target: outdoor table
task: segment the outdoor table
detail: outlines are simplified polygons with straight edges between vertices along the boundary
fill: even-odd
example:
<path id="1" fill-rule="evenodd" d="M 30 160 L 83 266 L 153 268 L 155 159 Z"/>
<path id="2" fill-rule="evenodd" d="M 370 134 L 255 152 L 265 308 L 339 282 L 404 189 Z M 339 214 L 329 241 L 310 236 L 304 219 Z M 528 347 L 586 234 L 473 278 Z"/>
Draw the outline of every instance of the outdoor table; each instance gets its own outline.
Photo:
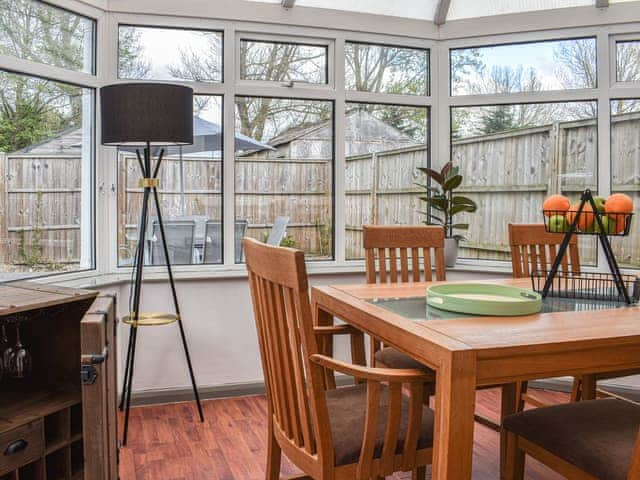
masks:
<path id="1" fill-rule="evenodd" d="M 476 317 L 448 313 L 425 306 L 426 289 L 432 283 L 405 283 L 401 284 L 369 284 L 322 286 L 312 288 L 311 296 L 314 319 L 317 325 L 332 325 L 335 316 L 418 360 L 436 371 L 435 420 L 435 436 L 432 479 L 441 480 L 464 480 L 471 479 L 475 396 L 476 387 L 504 384 L 502 396 L 504 413 L 514 412 L 516 406 L 515 381 L 640 368 L 640 307 L 618 303 L 552 298 L 545 299 L 542 313 L 516 317 Z M 531 288 L 530 279 L 505 279 L 485 282 Z"/>

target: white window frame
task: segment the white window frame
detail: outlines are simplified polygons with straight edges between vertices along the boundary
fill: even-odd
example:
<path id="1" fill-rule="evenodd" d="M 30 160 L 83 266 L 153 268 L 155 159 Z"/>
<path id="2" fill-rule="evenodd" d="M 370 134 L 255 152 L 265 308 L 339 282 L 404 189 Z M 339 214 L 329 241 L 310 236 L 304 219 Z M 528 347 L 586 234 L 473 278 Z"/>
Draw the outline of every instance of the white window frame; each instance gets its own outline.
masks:
<path id="1" fill-rule="evenodd" d="M 104 68 L 100 65 L 101 51 L 104 45 L 105 35 L 103 27 L 105 12 L 76 0 L 59 0 L 47 3 L 53 7 L 58 7 L 70 13 L 89 18 L 94 21 L 93 50 L 93 73 L 72 70 L 6 55 L 0 55 L 0 69 L 19 75 L 37 77 L 51 81 L 74 85 L 80 88 L 91 90 L 93 94 L 92 119 L 86 119 L 91 121 L 91 153 L 89 163 L 83 170 L 81 185 L 90 185 L 89 191 L 83 191 L 81 201 L 81 225 L 85 228 L 81 229 L 81 242 L 89 242 L 88 246 L 81 246 L 81 261 L 90 256 L 90 266 L 67 272 L 37 272 L 34 276 L 26 275 L 36 280 L 48 278 L 57 279 L 69 279 L 86 277 L 102 270 L 102 259 L 99 254 L 104 233 L 103 225 L 97 221 L 106 210 L 107 206 L 96 187 L 100 174 L 98 138 L 100 129 L 98 91 L 101 85 Z"/>
<path id="2" fill-rule="evenodd" d="M 598 189 L 604 196 L 610 192 L 610 100 L 640 99 L 640 83 L 615 81 L 615 40 L 640 38 L 640 22 L 629 23 L 629 18 L 640 18 L 640 3 L 612 5 L 604 13 L 593 7 L 580 7 L 555 11 L 552 16 L 546 11 L 501 16 L 499 23 L 491 19 L 472 19 L 449 22 L 438 29 L 430 22 L 314 9 L 317 15 L 309 17 L 305 6 L 286 11 L 278 5 L 260 5 L 239 0 L 224 6 L 207 7 L 187 1 L 182 5 L 170 5 L 166 2 L 150 2 L 133 8 L 124 0 L 115 0 L 103 6 L 114 12 L 94 8 L 79 0 L 49 0 L 52 4 L 97 19 L 96 76 L 68 71 L 0 55 L 0 68 L 95 88 L 117 82 L 117 44 L 119 24 L 223 31 L 223 83 L 175 82 L 193 87 L 197 95 L 222 95 L 224 135 L 223 170 L 223 196 L 224 232 L 234 229 L 234 148 L 235 96 L 248 95 L 334 101 L 334 261 L 312 262 L 309 268 L 310 273 L 333 273 L 362 271 L 365 263 L 361 260 L 345 261 L 345 213 L 342 200 L 345 196 L 344 119 L 346 102 L 353 102 L 428 107 L 430 112 L 430 155 L 441 163 L 450 159 L 450 108 L 456 106 L 496 105 L 514 103 L 584 101 L 598 101 Z M 598 56 L 598 88 L 497 95 L 450 96 L 449 49 L 588 37 L 595 36 Z M 429 49 L 430 96 L 397 95 L 344 90 L 344 46 L 347 41 L 384 45 Z M 328 85 L 314 86 L 296 84 L 290 88 L 268 82 L 264 85 L 238 79 L 239 38 L 258 39 L 264 36 L 270 40 L 299 38 L 303 43 L 326 42 L 330 45 L 328 64 L 330 76 Z M 101 146 L 98 135 L 95 148 L 96 177 L 95 252 L 96 275 L 127 281 L 131 268 L 117 267 L 117 196 L 116 149 Z M 179 266 L 175 268 L 177 278 L 204 278 L 245 275 L 245 267 L 234 263 L 233 235 L 224 235 L 224 265 Z M 509 271 L 507 262 L 484 261 L 460 261 L 460 268 L 482 271 Z M 146 278 L 165 278 L 163 267 L 148 267 Z M 87 277 L 87 272 L 64 275 L 68 279 Z M 97 102 L 95 128 L 100 131 L 99 101 Z M 598 264 L 604 268 L 605 262 L 600 251 Z M 324 27 L 333 19 L 332 28 Z"/>

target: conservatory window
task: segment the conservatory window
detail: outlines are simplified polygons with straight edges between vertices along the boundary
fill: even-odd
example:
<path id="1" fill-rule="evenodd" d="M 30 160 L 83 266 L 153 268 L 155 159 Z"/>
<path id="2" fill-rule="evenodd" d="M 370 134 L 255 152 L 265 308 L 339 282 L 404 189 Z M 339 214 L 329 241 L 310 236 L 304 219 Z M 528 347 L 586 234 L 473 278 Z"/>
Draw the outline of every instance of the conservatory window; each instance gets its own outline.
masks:
<path id="1" fill-rule="evenodd" d="M 334 136 L 333 102 L 329 101 L 257 97 L 236 97 L 235 109 L 235 223 L 239 238 L 246 236 L 265 241 L 278 217 L 288 217 L 287 234 L 282 244 L 304 250 L 307 260 L 324 260 L 333 258 L 333 184 Z M 236 246 L 236 263 L 241 260 Z"/>
<path id="2" fill-rule="evenodd" d="M 214 31 L 190 29 L 119 25 L 118 63 L 118 77 L 122 79 L 209 82 L 223 82 L 223 33 Z"/>
<path id="3" fill-rule="evenodd" d="M 638 154 L 640 150 L 640 99 L 611 100 L 611 193 L 624 193 L 632 198 L 636 207 L 636 217 L 638 214 L 638 206 L 640 202 L 640 160 Z M 640 256 L 636 239 L 640 238 L 637 221 L 632 221 L 629 238 L 635 241 L 612 242 L 612 246 L 620 265 L 625 267 L 640 268 Z"/>
<path id="4" fill-rule="evenodd" d="M 328 46 L 287 42 L 277 42 L 271 41 L 242 39 L 240 43 L 240 79 L 246 80 L 289 83 L 294 82 L 316 84 L 328 84 Z"/>
<path id="5" fill-rule="evenodd" d="M 452 95 L 473 95 L 496 94 L 529 93 L 544 91 L 595 88 L 597 84 L 596 38 L 579 39 L 559 40 L 473 48 L 451 49 L 450 54 L 451 90 Z"/>
<path id="6" fill-rule="evenodd" d="M 616 80 L 619 82 L 640 82 L 640 63 L 638 60 L 640 57 L 640 40 L 633 40 L 629 41 L 620 41 L 616 42 Z"/>
<path id="7" fill-rule="evenodd" d="M 93 267 L 93 200 L 94 90 L 42 78 L 0 70 L 0 175 L 3 193 L 0 198 L 0 282 L 30 276 L 88 269 Z"/>
<path id="8" fill-rule="evenodd" d="M 598 187 L 597 102 L 582 102 L 540 103 L 451 108 L 452 127 L 451 158 L 465 178 L 459 192 L 474 200 L 479 207 L 474 214 L 461 214 L 460 222 L 470 224 L 468 231 L 460 232 L 465 238 L 461 245 L 461 256 L 469 259 L 509 260 L 508 223 L 540 223 L 542 204 L 545 197 L 554 193 L 563 193 L 575 202 L 586 187 L 596 192 Z M 585 236 L 580 238 L 581 258 L 583 264 L 595 264 L 597 254 L 594 241 Z"/>
<path id="9" fill-rule="evenodd" d="M 194 144 L 181 147 L 172 147 L 167 150 L 159 173 L 160 184 L 159 189 L 162 217 L 165 227 L 170 260 L 173 265 L 214 264 L 223 263 L 222 238 L 222 96 L 194 95 Z M 135 150 L 119 149 L 118 154 L 118 263 L 120 267 L 133 266 L 137 247 L 142 193 L 139 183 L 141 176 Z M 156 211 L 152 201 L 148 225 L 144 259 L 146 265 L 164 265 L 165 261 Z"/>
<path id="10" fill-rule="evenodd" d="M 429 50 L 423 49 L 400 47 L 353 42 L 346 42 L 345 47 L 345 85 L 347 90 L 381 93 L 416 95 L 429 96 Z"/>
<path id="11" fill-rule="evenodd" d="M 429 109 L 424 107 L 355 103 L 348 103 L 346 107 L 345 129 L 346 183 L 345 213 L 346 217 L 346 256 L 347 260 L 364 258 L 363 241 L 363 225 L 419 224 L 424 220 L 419 198 L 421 190 L 417 183 L 426 183 L 417 169 L 428 165 L 429 123 Z"/>
<path id="12" fill-rule="evenodd" d="M 0 5 L 3 9 L 0 18 L 0 54 L 7 55 L 48 65 L 91 74 L 95 73 L 94 58 L 96 21 L 66 10 L 49 5 L 41 1 L 29 0 L 4 0 Z"/>

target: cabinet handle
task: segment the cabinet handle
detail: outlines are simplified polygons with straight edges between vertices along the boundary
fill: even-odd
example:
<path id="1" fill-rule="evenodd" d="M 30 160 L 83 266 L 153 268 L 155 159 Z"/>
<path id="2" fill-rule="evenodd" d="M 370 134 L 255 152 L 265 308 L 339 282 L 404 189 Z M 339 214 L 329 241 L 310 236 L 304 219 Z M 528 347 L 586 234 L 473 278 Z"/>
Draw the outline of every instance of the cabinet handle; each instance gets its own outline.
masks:
<path id="1" fill-rule="evenodd" d="M 28 445 L 28 441 L 23 439 L 19 439 L 9 444 L 4 451 L 4 455 L 7 456 L 19 453 L 25 450 Z"/>

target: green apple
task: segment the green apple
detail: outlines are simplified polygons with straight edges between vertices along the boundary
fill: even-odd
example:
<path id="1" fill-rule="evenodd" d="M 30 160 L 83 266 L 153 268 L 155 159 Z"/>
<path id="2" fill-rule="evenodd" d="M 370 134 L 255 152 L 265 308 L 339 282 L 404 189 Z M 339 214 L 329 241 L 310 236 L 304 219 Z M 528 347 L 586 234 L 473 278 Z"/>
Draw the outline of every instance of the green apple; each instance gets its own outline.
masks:
<path id="1" fill-rule="evenodd" d="M 605 209 L 605 201 L 606 201 L 603 197 L 597 196 L 593 198 L 596 206 L 597 211 L 601 213 L 604 213 Z"/>
<path id="2" fill-rule="evenodd" d="M 567 222 L 566 218 L 562 215 L 555 215 L 550 217 L 549 222 L 549 231 L 553 232 L 558 233 L 566 232 L 569 228 L 569 224 Z"/>
<path id="3" fill-rule="evenodd" d="M 604 232 L 608 234 L 612 234 L 616 233 L 617 229 L 616 228 L 616 221 L 613 219 L 607 216 L 602 216 L 601 218 L 604 229 Z M 595 228 L 594 231 L 596 232 L 600 232 L 600 228 L 596 220 L 595 224 Z"/>

